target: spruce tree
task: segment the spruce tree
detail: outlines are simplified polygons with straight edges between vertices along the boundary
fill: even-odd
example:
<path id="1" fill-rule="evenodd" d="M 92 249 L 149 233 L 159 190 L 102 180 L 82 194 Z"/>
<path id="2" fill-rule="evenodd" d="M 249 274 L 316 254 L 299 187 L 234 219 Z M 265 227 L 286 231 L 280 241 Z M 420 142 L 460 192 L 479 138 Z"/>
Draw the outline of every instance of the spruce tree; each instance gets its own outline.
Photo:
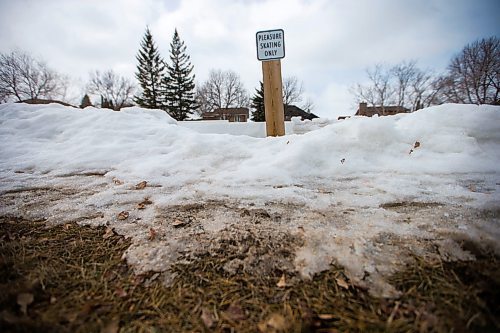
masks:
<path id="1" fill-rule="evenodd" d="M 140 45 L 140 50 L 136 57 L 138 61 L 136 76 L 142 89 L 141 95 L 135 96 L 134 100 L 139 106 L 153 109 L 155 108 L 166 109 L 163 103 L 165 98 L 162 86 L 165 75 L 165 64 L 158 51 L 149 28 L 146 28 L 146 32 Z"/>
<path id="2" fill-rule="evenodd" d="M 82 107 L 82 109 L 89 106 L 93 106 L 88 95 L 89 94 L 85 94 L 83 98 L 82 99 L 80 106 L 81 109 Z"/>
<path id="3" fill-rule="evenodd" d="M 251 105 L 254 110 L 252 114 L 252 116 L 251 120 L 257 122 L 261 122 L 265 121 L 264 95 L 264 91 L 263 84 L 264 83 L 260 82 L 260 89 L 255 89 L 256 91 L 255 95 L 252 98 L 252 103 Z"/>
<path id="4" fill-rule="evenodd" d="M 196 109 L 195 94 L 194 73 L 192 76 L 193 67 L 190 62 L 190 58 L 186 53 L 186 47 L 179 37 L 177 30 L 176 28 L 174 34 L 171 44 L 170 57 L 171 63 L 167 64 L 167 75 L 165 81 L 167 111 L 175 120 L 185 120 Z"/>

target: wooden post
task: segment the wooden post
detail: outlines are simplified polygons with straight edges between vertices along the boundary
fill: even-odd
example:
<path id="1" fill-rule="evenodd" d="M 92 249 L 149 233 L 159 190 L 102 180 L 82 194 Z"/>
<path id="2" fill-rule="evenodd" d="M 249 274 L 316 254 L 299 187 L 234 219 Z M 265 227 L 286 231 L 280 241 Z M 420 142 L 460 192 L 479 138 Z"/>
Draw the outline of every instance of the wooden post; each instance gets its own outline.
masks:
<path id="1" fill-rule="evenodd" d="M 262 61 L 264 96 L 264 100 L 266 123 L 266 128 L 267 136 L 281 136 L 285 135 L 284 112 L 282 93 L 281 60 L 271 60 L 269 61 Z"/>

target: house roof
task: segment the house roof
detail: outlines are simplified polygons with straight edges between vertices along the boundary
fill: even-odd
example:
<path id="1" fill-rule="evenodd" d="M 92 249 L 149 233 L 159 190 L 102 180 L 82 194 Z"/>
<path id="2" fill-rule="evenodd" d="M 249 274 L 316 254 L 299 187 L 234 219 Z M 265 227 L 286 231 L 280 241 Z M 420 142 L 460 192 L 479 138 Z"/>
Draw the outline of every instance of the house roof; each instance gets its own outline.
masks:
<path id="1" fill-rule="evenodd" d="M 284 105 L 284 115 L 287 117 L 302 117 L 302 119 L 310 119 L 318 118 L 318 116 L 312 113 L 309 113 L 298 107 L 294 105 Z"/>

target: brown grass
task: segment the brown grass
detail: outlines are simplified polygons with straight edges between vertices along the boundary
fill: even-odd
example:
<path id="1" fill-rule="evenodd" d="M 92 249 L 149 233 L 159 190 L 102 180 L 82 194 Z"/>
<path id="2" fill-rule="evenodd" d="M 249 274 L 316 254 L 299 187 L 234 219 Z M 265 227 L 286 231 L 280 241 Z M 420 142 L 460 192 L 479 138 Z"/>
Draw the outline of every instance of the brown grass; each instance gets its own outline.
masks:
<path id="1" fill-rule="evenodd" d="M 48 227 L 42 222 L 3 217 L 0 222 L 0 331 L 9 332 L 259 332 L 418 332 L 494 332 L 499 330 L 500 273 L 497 258 L 491 254 L 478 254 L 478 261 L 453 263 L 431 262 L 418 258 L 402 272 L 392 277 L 392 282 L 404 294 L 399 300 L 384 300 L 370 297 L 366 291 L 350 285 L 346 288 L 343 282 L 347 281 L 341 268 L 332 266 L 330 270 L 317 275 L 310 281 L 299 281 L 296 276 L 285 275 L 286 286 L 277 287 L 284 272 L 277 271 L 265 276 L 249 275 L 245 273 L 230 275 L 223 269 L 224 264 L 237 254 L 224 252 L 208 253 L 188 262 L 176 264 L 172 269 L 177 275 L 170 287 L 164 287 L 158 275 L 135 276 L 121 259 L 122 253 L 129 245 L 129 241 L 120 236 L 108 233 L 105 238 L 105 227 L 93 228 L 71 224 Z M 17 298 L 23 293 L 33 295 L 34 301 L 27 305 L 27 315 L 23 314 Z"/>

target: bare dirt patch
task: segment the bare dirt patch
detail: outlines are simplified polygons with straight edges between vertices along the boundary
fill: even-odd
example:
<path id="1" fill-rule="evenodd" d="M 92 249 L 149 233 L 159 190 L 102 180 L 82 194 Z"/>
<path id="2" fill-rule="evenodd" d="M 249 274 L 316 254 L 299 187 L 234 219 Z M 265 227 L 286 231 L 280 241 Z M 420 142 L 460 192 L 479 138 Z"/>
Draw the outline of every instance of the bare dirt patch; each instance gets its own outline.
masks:
<path id="1" fill-rule="evenodd" d="M 381 204 L 380 207 L 386 209 L 395 209 L 393 210 L 402 209 L 412 209 L 410 208 L 417 209 L 424 208 L 437 207 L 441 207 L 445 205 L 440 203 L 434 202 L 418 202 L 406 201 L 402 201 L 400 202 L 392 202 Z"/>

